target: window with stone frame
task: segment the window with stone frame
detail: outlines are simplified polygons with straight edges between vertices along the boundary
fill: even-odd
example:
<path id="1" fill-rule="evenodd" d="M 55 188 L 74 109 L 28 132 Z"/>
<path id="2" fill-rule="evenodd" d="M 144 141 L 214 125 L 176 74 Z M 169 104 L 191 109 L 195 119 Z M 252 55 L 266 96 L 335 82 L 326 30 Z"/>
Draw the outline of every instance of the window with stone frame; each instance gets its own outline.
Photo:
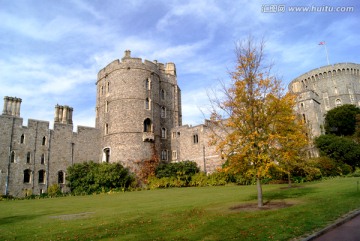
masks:
<path id="1" fill-rule="evenodd" d="M 45 182 L 45 178 L 46 174 L 45 170 L 40 170 L 38 173 L 38 183 L 40 184 L 44 184 Z"/>
<path id="2" fill-rule="evenodd" d="M 168 157 L 167 158 L 168 154 L 167 156 L 167 150 L 162 150 L 161 153 L 161 160 L 166 161 L 167 161 Z"/>
<path id="3" fill-rule="evenodd" d="M 30 169 L 26 169 L 25 171 L 24 169 L 23 176 L 23 183 L 30 183 L 31 181 L 31 171 Z"/>
<path id="4" fill-rule="evenodd" d="M 146 110 L 150 110 L 150 106 L 152 106 L 150 104 L 151 102 L 149 98 L 146 98 L 145 101 L 145 108 Z"/>
<path id="5" fill-rule="evenodd" d="M 164 107 L 161 107 L 161 118 L 166 118 L 166 107 L 162 106 Z"/>
<path id="6" fill-rule="evenodd" d="M 58 184 L 65 184 L 65 173 L 63 171 L 59 171 L 58 174 Z"/>
<path id="7" fill-rule="evenodd" d="M 162 128 L 161 131 L 161 137 L 162 139 L 166 139 L 167 137 L 167 132 L 166 128 Z"/>
<path id="8" fill-rule="evenodd" d="M 27 151 L 26 162 L 28 165 L 31 161 L 31 153 L 29 152 L 28 153 Z"/>
<path id="9" fill-rule="evenodd" d="M 40 164 L 44 165 L 45 163 L 45 154 L 42 154 L 41 157 Z"/>
<path id="10" fill-rule="evenodd" d="M 105 129 L 104 132 L 105 130 L 105 135 L 109 134 L 109 125 L 107 122 L 105 125 Z"/>
<path id="11" fill-rule="evenodd" d="M 43 136 L 42 141 L 42 145 L 45 146 L 46 144 L 46 136 Z"/>
<path id="12" fill-rule="evenodd" d="M 198 134 L 194 134 L 193 137 L 193 143 L 196 144 L 200 141 L 199 140 Z"/>
<path id="13" fill-rule="evenodd" d="M 173 151 L 172 154 L 172 160 L 176 160 L 177 158 L 177 151 Z"/>
<path id="14" fill-rule="evenodd" d="M 161 100 L 165 100 L 166 96 L 166 94 L 165 90 L 161 89 L 160 94 L 160 96 Z"/>
<path id="15" fill-rule="evenodd" d="M 10 157 L 10 161 L 11 163 L 15 163 L 15 152 L 13 151 L 11 151 Z"/>
<path id="16" fill-rule="evenodd" d="M 23 144 L 25 140 L 25 136 L 23 133 L 20 138 L 20 144 Z"/>
<path id="17" fill-rule="evenodd" d="M 144 120 L 144 132 L 152 132 L 152 123 L 150 119 L 148 118 Z"/>

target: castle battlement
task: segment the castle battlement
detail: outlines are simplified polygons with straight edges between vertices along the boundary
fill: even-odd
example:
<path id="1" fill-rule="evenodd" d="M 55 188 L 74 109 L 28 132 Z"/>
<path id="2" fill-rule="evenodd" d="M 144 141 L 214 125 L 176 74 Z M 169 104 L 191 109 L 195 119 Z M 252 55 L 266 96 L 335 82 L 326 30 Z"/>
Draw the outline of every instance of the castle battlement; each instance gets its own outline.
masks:
<path id="1" fill-rule="evenodd" d="M 156 60 L 153 61 L 145 60 L 138 58 L 131 57 L 131 51 L 126 49 L 124 57 L 120 60 L 118 59 L 113 61 L 105 67 L 98 72 L 98 81 L 104 78 L 110 74 L 114 71 L 124 69 L 130 70 L 131 69 L 140 69 L 144 70 L 149 71 L 150 74 L 155 74 L 159 75 L 164 74 L 169 75 L 176 76 L 176 68 L 174 63 L 170 62 L 165 64 L 157 62 Z"/>

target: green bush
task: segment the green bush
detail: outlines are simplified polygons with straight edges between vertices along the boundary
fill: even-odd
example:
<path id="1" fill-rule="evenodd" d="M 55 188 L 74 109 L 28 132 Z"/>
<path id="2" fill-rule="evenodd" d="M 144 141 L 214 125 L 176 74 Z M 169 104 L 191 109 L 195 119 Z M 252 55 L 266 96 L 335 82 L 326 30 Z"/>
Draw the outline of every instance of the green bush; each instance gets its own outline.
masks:
<path id="1" fill-rule="evenodd" d="M 178 179 L 178 183 L 185 182 L 187 186 L 190 183 L 192 176 L 200 171 L 199 167 L 197 166 L 196 162 L 190 161 L 182 161 L 184 162 L 170 163 L 162 163 L 156 168 L 155 172 L 155 176 L 160 179 L 165 177 L 168 178 L 172 177 Z M 179 184 L 174 184 L 177 185 L 181 185 Z"/>
<path id="2" fill-rule="evenodd" d="M 353 173 L 348 174 L 349 177 L 360 177 L 360 168 L 357 167 Z"/>
<path id="3" fill-rule="evenodd" d="M 58 184 L 54 184 L 54 185 L 49 186 L 47 191 L 47 195 L 50 197 L 52 197 L 61 196 L 62 194 L 60 187 Z"/>
<path id="4" fill-rule="evenodd" d="M 72 194 L 79 195 L 90 194 L 95 193 L 108 192 L 112 190 L 124 190 L 128 188 L 134 180 L 134 177 L 129 173 L 128 169 L 124 168 L 121 164 L 117 163 L 102 163 L 87 162 L 83 163 L 75 164 L 68 168 L 66 178 L 68 182 L 68 186 L 70 187 Z"/>

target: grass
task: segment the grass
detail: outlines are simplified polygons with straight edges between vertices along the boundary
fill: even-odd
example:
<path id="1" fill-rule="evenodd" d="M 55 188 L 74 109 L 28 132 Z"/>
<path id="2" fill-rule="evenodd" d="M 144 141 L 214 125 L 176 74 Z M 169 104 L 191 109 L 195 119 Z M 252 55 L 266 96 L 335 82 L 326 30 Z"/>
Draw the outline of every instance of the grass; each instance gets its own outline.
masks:
<path id="1" fill-rule="evenodd" d="M 327 225 L 350 211 L 360 208 L 360 193 L 357 189 L 357 183 L 360 179 L 360 178 L 339 178 L 318 182 L 302 184 L 297 188 L 286 189 L 284 185 L 263 185 L 264 197 L 265 201 L 275 202 L 280 201 L 293 204 L 292 206 L 280 209 L 248 211 L 231 208 L 241 204 L 256 203 L 256 186 L 226 186 L 220 187 L 186 188 L 119 193 L 88 196 L 77 196 L 48 199 L 7 201 L 0 201 L 0 240 L 288 240 L 310 233 Z"/>

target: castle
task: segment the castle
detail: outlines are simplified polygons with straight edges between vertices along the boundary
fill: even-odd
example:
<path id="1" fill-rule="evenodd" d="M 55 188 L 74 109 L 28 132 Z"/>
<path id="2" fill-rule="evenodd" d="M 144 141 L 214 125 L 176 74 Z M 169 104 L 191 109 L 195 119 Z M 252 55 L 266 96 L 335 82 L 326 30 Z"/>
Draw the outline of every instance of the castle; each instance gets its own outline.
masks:
<path id="1" fill-rule="evenodd" d="M 213 172 L 225 162 L 214 146 L 208 144 L 214 129 L 210 120 L 196 126 L 182 125 L 181 92 L 177 84 L 176 67 L 174 63 L 160 63 L 131 57 L 131 53 L 128 49 L 121 60 L 115 60 L 99 71 L 96 83 L 96 128 L 80 126 L 73 133 L 72 108 L 68 106 L 55 105 L 54 126 L 51 130 L 47 121 L 29 119 L 26 127 L 20 115 L 21 98 L 5 97 L 2 115 L 0 115 L 0 183 L 1 193 L 20 197 L 31 194 L 42 194 L 51 185 L 58 184 L 64 192 L 69 190 L 66 184 L 66 171 L 69 166 L 91 160 L 98 162 L 119 162 L 134 171 L 139 162 L 155 157 L 164 162 L 191 160 L 196 162 L 203 172 Z M 297 110 L 307 122 L 314 137 L 322 133 L 323 116 L 327 110 L 344 103 L 360 104 L 360 64 L 337 64 L 313 70 L 292 81 L 289 86 L 289 90 L 298 94 L 298 103 Z"/>

